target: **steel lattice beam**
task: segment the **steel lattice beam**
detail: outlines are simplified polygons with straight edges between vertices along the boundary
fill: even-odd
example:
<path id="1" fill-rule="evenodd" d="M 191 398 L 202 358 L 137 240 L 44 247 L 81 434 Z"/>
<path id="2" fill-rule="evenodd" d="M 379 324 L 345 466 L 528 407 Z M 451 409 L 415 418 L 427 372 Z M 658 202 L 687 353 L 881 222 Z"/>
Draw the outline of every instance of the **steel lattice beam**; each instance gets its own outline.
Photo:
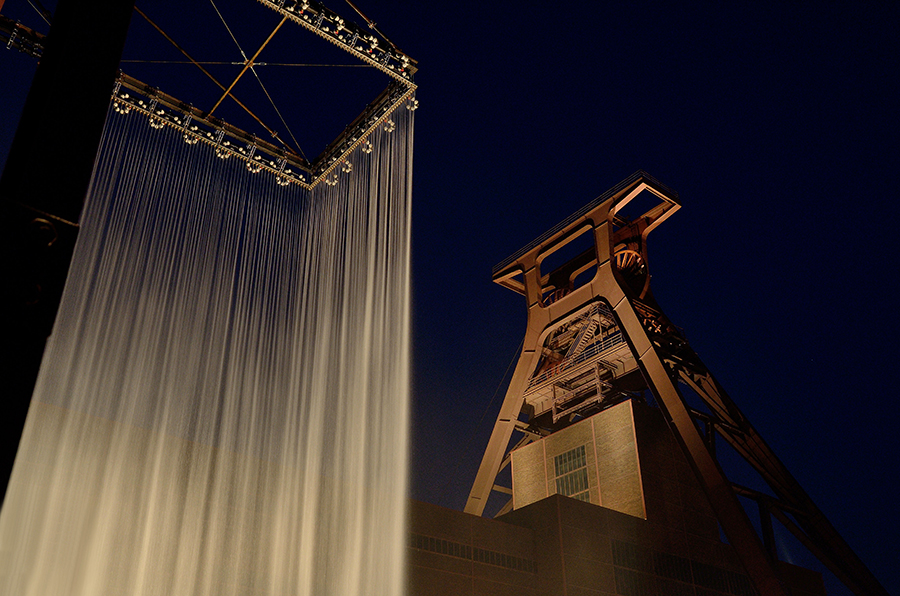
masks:
<path id="1" fill-rule="evenodd" d="M 643 172 L 637 172 L 494 268 L 494 281 L 525 296 L 528 307 L 528 321 L 522 351 L 464 510 L 481 516 L 503 462 L 508 460 L 514 431 L 538 432 L 537 423 L 543 406 L 526 392 L 533 377 L 537 377 L 553 333 L 561 329 L 598 300 L 608 304 L 642 374 L 646 388 L 652 392 L 706 494 L 729 541 L 761 596 L 787 594 L 777 575 L 772 545 L 771 516 L 776 518 L 857 595 L 886 596 L 887 592 L 842 538 L 752 426 L 655 301 L 649 287 L 649 276 L 646 272 L 646 236 L 679 208 L 678 195 Z M 714 455 L 717 433 L 767 481 L 774 495 L 767 495 L 732 485 Z M 544 258 L 589 230 L 595 246 L 552 271 L 540 271 Z M 620 215 L 623 207 L 644 192 L 659 200 L 656 205 L 632 221 Z M 764 536 L 758 535 L 737 496 L 748 497 L 758 502 Z M 680 387 L 686 387 L 698 395 L 711 413 L 701 413 L 689 407 Z M 580 276 L 594 266 L 597 270 L 587 281 Z"/>

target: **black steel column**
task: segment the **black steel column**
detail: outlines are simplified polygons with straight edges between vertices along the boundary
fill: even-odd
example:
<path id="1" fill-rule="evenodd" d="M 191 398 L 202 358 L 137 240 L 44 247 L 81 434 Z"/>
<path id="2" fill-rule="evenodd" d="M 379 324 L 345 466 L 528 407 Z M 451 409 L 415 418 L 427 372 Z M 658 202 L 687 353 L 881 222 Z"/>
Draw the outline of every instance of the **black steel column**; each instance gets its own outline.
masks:
<path id="1" fill-rule="evenodd" d="M 134 0 L 94 0 L 90 2 L 60 0 L 0 181 L 0 272 L 2 279 L 0 323 L 0 339 L 5 355 L 1 365 L 4 388 L 1 417 L 5 420 L 0 445 L 0 485 L 5 493 L 40 364 L 46 340 L 52 329 L 78 231 L 78 222 L 92 170 L 133 7 Z"/>

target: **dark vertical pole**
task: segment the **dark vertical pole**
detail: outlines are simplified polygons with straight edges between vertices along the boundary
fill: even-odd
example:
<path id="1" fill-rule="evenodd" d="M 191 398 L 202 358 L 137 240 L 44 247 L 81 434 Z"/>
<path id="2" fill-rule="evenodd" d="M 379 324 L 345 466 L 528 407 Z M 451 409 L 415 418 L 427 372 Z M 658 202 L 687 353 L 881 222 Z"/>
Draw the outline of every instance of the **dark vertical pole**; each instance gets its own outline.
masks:
<path id="1" fill-rule="evenodd" d="M 2 278 L 0 325 L 4 357 L 0 365 L 5 390 L 2 404 L 4 424 L 0 446 L 0 483 L 4 496 L 41 361 L 45 342 L 52 329 L 78 231 L 77 224 L 90 178 L 133 7 L 134 0 L 94 0 L 90 2 L 60 0 L 0 181 L 0 274 Z"/>

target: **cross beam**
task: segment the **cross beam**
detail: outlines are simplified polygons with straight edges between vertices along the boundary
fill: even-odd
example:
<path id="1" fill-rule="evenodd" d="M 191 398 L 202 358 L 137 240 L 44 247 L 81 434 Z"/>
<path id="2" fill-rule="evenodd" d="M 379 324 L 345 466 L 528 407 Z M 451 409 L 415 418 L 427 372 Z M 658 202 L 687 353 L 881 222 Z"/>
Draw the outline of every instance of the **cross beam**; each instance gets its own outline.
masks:
<path id="1" fill-rule="evenodd" d="M 572 363 L 568 354 L 553 354 L 553 337 L 593 305 L 605 303 L 622 335 L 621 348 L 630 351 L 645 385 L 653 394 L 732 546 L 761 596 L 783 596 L 787 593 L 777 576 L 770 521 L 773 515 L 858 596 L 887 596 L 887 592 L 837 532 L 737 407 L 653 298 L 646 268 L 646 236 L 680 207 L 677 194 L 640 170 L 494 268 L 493 281 L 525 296 L 529 314 L 522 350 L 464 510 L 480 516 L 496 483 L 496 477 L 513 447 L 514 432 L 540 432 L 539 426 L 548 424 L 546 412 L 556 404 L 535 390 Z M 775 496 L 740 488 L 729 481 L 714 453 L 717 433 L 767 481 Z M 593 246 L 549 271 L 550 256 L 586 234 Z M 755 499 L 762 515 L 763 537 L 758 535 L 737 496 Z M 628 205 L 641 195 L 656 204 L 632 220 L 622 214 Z M 681 388 L 693 391 L 711 412 L 703 414 L 688 406 Z M 557 358 L 548 368 L 547 357 Z"/>

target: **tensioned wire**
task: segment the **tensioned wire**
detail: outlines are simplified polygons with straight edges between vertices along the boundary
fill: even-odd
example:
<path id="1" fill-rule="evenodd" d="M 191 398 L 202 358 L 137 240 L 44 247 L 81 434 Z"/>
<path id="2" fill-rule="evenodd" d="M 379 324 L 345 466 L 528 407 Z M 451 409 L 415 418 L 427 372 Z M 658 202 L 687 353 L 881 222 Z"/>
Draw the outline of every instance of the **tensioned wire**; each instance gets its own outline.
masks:
<path id="1" fill-rule="evenodd" d="M 224 65 L 241 66 L 246 63 L 242 61 L 205 61 L 199 60 L 195 61 L 181 60 L 155 60 L 133 59 L 122 59 L 121 63 L 162 64 L 203 65 Z M 375 68 L 369 64 L 335 64 L 313 63 L 297 63 L 267 62 L 254 62 L 254 67 L 259 66 L 303 67 L 367 68 Z"/>
<path id="2" fill-rule="evenodd" d="M 284 119 L 280 111 L 254 68 L 255 64 L 250 62 L 238 41 L 231 30 L 217 6 L 214 0 L 210 0 L 210 2 L 225 28 L 237 47 L 244 60 L 244 65 L 249 65 L 249 68 L 258 82 L 260 86 L 283 125 L 288 132 L 301 154 L 306 159 L 296 138 Z"/>

